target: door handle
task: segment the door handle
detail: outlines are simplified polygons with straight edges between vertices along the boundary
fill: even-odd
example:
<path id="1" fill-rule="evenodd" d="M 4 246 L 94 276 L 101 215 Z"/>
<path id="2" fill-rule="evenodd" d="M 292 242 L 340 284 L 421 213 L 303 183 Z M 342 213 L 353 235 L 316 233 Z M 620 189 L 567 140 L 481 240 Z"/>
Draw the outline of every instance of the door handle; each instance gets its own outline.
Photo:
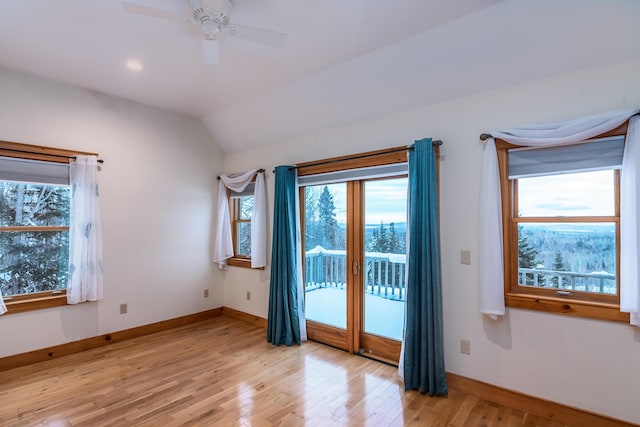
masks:
<path id="1" fill-rule="evenodd" d="M 357 261 L 353 261 L 352 271 L 355 276 L 358 276 L 360 271 L 360 263 Z"/>

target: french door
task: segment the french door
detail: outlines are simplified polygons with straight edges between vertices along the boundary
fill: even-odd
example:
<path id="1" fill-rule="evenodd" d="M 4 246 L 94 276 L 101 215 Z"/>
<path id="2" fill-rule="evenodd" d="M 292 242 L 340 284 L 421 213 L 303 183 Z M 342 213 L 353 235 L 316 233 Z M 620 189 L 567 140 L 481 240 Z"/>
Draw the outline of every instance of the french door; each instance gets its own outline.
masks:
<path id="1" fill-rule="evenodd" d="M 355 353 L 359 353 L 394 363 L 399 359 L 404 320 L 405 290 L 407 182 L 406 175 L 393 177 L 358 179 L 341 182 L 321 183 L 301 187 L 300 194 L 303 228 L 305 276 L 305 310 L 308 338 Z"/>

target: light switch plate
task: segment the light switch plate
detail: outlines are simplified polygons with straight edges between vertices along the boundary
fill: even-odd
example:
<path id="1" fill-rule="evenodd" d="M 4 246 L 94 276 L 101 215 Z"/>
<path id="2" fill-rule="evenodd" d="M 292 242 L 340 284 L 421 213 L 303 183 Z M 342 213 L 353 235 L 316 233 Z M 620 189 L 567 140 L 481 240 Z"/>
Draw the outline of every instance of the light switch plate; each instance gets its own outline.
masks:
<path id="1" fill-rule="evenodd" d="M 466 265 L 470 265 L 471 263 L 471 251 L 469 250 L 461 250 L 461 264 Z"/>

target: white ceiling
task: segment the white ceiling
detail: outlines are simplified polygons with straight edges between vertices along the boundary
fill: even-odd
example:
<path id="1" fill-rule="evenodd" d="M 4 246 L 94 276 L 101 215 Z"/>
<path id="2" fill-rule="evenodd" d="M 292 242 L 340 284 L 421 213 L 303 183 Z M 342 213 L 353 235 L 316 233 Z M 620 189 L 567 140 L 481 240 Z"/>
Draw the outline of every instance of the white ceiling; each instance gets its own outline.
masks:
<path id="1" fill-rule="evenodd" d="M 285 49 L 277 50 L 228 36 L 221 40 L 220 65 L 202 65 L 198 32 L 180 23 L 125 13 L 119 0 L 0 0 L 0 65 L 200 118 L 224 152 L 233 152 L 362 119 L 580 69 L 640 57 L 640 1 L 634 0 L 339 0 L 234 0 L 233 22 L 276 30 L 289 34 Z M 177 12 L 187 11 L 186 0 L 128 0 L 137 3 Z M 140 59 L 145 70 L 135 73 L 125 67 L 126 59 Z"/>

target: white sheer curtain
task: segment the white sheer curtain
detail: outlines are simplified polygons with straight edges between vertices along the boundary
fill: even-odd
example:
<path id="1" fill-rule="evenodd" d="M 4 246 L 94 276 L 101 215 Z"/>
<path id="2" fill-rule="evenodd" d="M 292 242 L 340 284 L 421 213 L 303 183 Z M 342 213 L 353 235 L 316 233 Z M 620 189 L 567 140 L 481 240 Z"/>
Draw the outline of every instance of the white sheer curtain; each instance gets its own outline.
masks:
<path id="1" fill-rule="evenodd" d="M 266 188 L 264 178 L 264 172 L 259 172 L 256 168 L 242 173 L 230 176 L 226 175 L 220 175 L 217 209 L 217 221 L 216 234 L 214 242 L 214 261 L 220 269 L 226 268 L 227 259 L 234 256 L 230 213 L 227 195 L 227 188 L 235 192 L 243 192 L 252 181 L 255 175 L 254 194 L 254 203 L 251 221 L 251 268 L 266 267 L 266 256 L 267 218 Z"/>
<path id="2" fill-rule="evenodd" d="M 2 297 L 2 293 L 0 290 L 0 315 L 1 315 L 7 312 L 7 309 Z"/>
<path id="3" fill-rule="evenodd" d="M 295 174 L 295 190 L 296 234 L 296 267 L 298 319 L 299 321 L 300 337 L 301 341 L 307 341 L 308 338 L 306 326 L 305 305 L 305 286 L 303 276 L 304 267 L 303 258 L 302 233 L 300 212 L 300 192 L 298 190 L 299 186 L 297 172 Z"/>
<path id="4" fill-rule="evenodd" d="M 97 157 L 77 155 L 75 161 L 71 161 L 69 170 L 71 191 L 69 242 L 69 276 L 67 288 L 67 303 L 76 304 L 82 302 L 99 300 L 103 298 L 103 278 L 101 226 L 99 206 L 99 196 L 97 178 Z"/>
<path id="5" fill-rule="evenodd" d="M 621 176 L 621 213 L 621 220 L 620 287 L 620 311 L 630 313 L 630 323 L 636 326 L 640 326 L 640 251 L 639 247 L 640 239 L 640 230 L 638 223 L 640 212 L 640 117 L 636 115 L 630 119 L 625 144 Z"/>
<path id="6" fill-rule="evenodd" d="M 497 155 L 494 139 L 490 139 L 485 146 L 482 167 L 479 220 L 480 224 L 479 235 L 479 248 L 480 302 L 481 312 L 488 315 L 494 319 L 505 314 L 504 288 L 503 248 L 501 196 Z"/>
<path id="7" fill-rule="evenodd" d="M 495 317 L 504 314 L 504 295 L 502 261 L 503 257 L 500 202 L 500 183 L 494 138 L 499 138 L 520 146 L 544 147 L 573 144 L 591 138 L 620 126 L 631 117 L 638 114 L 639 109 L 610 112 L 563 122 L 536 125 L 491 132 L 493 138 L 489 138 L 486 143 L 482 168 L 482 176 L 480 206 L 480 250 L 479 259 L 480 281 L 480 312 Z M 621 223 L 636 227 L 640 185 L 640 174 L 635 174 L 640 166 L 639 154 L 640 134 L 637 130 L 637 116 L 630 123 L 626 139 L 622 170 L 621 197 Z M 640 313 L 638 270 L 640 236 L 625 231 L 624 225 L 621 228 L 621 275 L 620 280 L 621 296 L 621 311 L 630 312 L 632 323 L 638 325 Z M 635 154 L 627 158 L 628 150 Z M 625 214 L 623 208 L 628 210 Z M 500 260 L 499 266 L 496 259 Z"/>

